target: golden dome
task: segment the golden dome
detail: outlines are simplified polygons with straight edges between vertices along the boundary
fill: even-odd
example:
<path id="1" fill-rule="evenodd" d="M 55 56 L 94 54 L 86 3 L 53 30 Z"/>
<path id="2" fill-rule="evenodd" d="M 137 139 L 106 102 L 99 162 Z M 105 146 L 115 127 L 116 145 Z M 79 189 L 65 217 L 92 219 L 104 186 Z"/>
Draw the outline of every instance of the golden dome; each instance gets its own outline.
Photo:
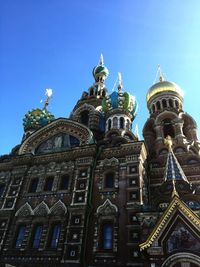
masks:
<path id="1" fill-rule="evenodd" d="M 176 83 L 172 82 L 164 81 L 160 81 L 152 86 L 148 91 L 146 98 L 147 98 L 147 102 L 155 95 L 159 93 L 166 92 L 173 92 L 178 94 L 183 98 L 184 93 L 183 91 Z"/>

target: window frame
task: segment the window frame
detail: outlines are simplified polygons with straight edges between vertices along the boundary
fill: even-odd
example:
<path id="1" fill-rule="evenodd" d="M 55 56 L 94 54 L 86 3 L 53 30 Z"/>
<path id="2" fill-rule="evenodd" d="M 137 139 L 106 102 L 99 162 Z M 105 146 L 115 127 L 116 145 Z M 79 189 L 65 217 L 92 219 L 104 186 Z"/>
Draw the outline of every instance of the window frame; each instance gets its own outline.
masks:
<path id="1" fill-rule="evenodd" d="M 31 249 L 39 249 L 41 244 L 42 235 L 43 235 L 44 226 L 41 222 L 41 224 L 37 223 L 39 224 L 34 225 L 33 230 L 31 241 Z M 41 228 L 39 235 L 39 238 L 36 238 L 37 230 L 40 226 Z M 34 246 L 34 244 L 35 240 L 39 240 L 39 243 L 38 241 L 37 246 Z"/>
<path id="2" fill-rule="evenodd" d="M 27 225 L 25 224 L 21 224 L 17 226 L 17 229 L 14 241 L 14 248 L 17 249 L 21 249 L 22 247 L 23 242 L 25 239 L 26 232 L 27 228 Z M 20 230 L 23 228 L 24 228 L 23 237 L 24 238 L 19 238 L 20 234 Z M 17 244 L 19 240 L 21 240 L 20 245 L 17 245 Z"/>
<path id="3" fill-rule="evenodd" d="M 62 228 L 61 222 L 55 222 L 51 224 L 50 229 L 48 240 L 48 248 L 53 249 L 57 249 L 58 247 L 61 234 L 61 226 Z M 58 231 L 55 236 L 55 227 L 58 226 L 59 226 Z M 57 241 L 55 241 L 56 243 L 54 247 L 52 244 L 52 243 L 55 239 Z"/>

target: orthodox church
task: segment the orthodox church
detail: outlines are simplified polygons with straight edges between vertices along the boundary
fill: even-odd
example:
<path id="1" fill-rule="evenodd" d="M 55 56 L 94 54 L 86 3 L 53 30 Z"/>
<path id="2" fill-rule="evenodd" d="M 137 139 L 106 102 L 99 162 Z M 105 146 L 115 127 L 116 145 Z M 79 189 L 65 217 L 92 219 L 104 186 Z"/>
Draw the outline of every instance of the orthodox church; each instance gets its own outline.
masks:
<path id="1" fill-rule="evenodd" d="M 200 143 L 197 136 L 197 126 L 195 121 L 183 108 L 183 91 L 177 84 L 165 80 L 161 72 L 160 80 L 149 89 L 146 97 L 149 116 L 143 128 L 144 140 L 139 140 L 139 135 L 132 132 L 132 125 L 137 112 L 137 99 L 124 89 L 120 74 L 117 90 L 110 94 L 104 83 L 109 73 L 101 57 L 99 64 L 93 69 L 94 83 L 78 100 L 69 118 L 56 118 L 47 110 L 52 91 L 47 89 L 47 98 L 43 109 L 35 109 L 27 112 L 23 120 L 24 133 L 21 144 L 13 148 L 11 154 L 0 156 L 0 266 L 31 267 L 35 266 L 58 267 L 95 267 L 114 266 L 123 267 L 127 266 L 144 267 L 200 267 Z"/>

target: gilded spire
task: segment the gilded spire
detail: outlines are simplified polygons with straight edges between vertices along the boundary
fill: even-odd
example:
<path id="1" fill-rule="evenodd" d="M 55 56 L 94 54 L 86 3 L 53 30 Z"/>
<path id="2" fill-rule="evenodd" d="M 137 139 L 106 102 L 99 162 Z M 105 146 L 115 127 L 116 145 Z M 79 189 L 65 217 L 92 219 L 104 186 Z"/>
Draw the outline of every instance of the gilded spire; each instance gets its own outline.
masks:
<path id="1" fill-rule="evenodd" d="M 53 94 L 52 89 L 48 88 L 49 89 L 46 89 L 45 95 L 47 96 L 46 100 L 45 100 L 43 109 L 46 109 L 49 104 L 49 100 L 51 99 L 52 95 Z"/>
<path id="2" fill-rule="evenodd" d="M 162 82 L 165 80 L 164 77 L 164 76 L 161 69 L 160 65 L 158 65 L 158 71 L 157 71 L 159 75 L 159 79 L 161 83 Z"/>

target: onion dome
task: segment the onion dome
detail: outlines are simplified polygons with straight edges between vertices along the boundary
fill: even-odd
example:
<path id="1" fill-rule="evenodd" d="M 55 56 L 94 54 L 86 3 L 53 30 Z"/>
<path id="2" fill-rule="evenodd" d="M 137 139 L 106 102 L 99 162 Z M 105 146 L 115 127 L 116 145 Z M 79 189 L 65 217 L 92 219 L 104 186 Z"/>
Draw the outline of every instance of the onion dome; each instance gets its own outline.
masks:
<path id="1" fill-rule="evenodd" d="M 31 129 L 35 129 L 35 130 L 41 127 L 46 125 L 55 119 L 54 115 L 53 115 L 46 109 L 41 109 L 37 108 L 27 112 L 24 117 L 23 122 L 24 129 L 25 131 Z"/>
<path id="2" fill-rule="evenodd" d="M 118 87 L 118 92 L 116 91 L 112 92 L 108 97 L 103 99 L 102 104 L 102 108 L 105 113 L 120 113 L 122 112 L 126 114 L 128 113 L 130 115 L 132 121 L 135 117 L 137 112 L 138 106 L 135 96 L 134 96 L 127 92 L 123 92 L 121 91 L 122 87 L 121 82 Z"/>
<path id="3" fill-rule="evenodd" d="M 104 64 L 103 55 L 101 54 L 100 60 L 98 65 L 95 67 L 94 67 L 93 71 L 93 75 L 95 79 L 96 82 L 101 81 L 99 82 L 104 82 L 104 80 L 108 77 L 109 73 L 109 71 L 105 65 Z"/>
<path id="4" fill-rule="evenodd" d="M 23 124 L 25 132 L 29 130 L 32 131 L 37 130 L 37 129 L 46 125 L 55 119 L 54 115 L 50 113 L 47 109 L 47 107 L 49 104 L 49 100 L 51 99 L 52 95 L 52 89 L 48 88 L 50 89 L 46 89 L 45 96 L 46 94 L 46 100 L 45 100 L 43 109 L 41 109 L 37 108 L 27 112 L 23 120 Z"/>
<path id="5" fill-rule="evenodd" d="M 167 93 L 171 93 L 176 95 L 179 99 L 183 100 L 184 93 L 183 91 L 176 83 L 172 82 L 166 81 L 162 72 L 161 69 L 160 65 L 158 65 L 158 68 L 156 76 L 159 75 L 159 82 L 158 82 L 152 86 L 150 88 L 148 91 L 146 98 L 147 98 L 147 102 L 149 102 L 155 96 L 159 95 L 163 93 L 165 94 Z"/>
<path id="6" fill-rule="evenodd" d="M 162 80 L 159 80 L 161 81 L 155 84 L 148 90 L 147 97 L 147 102 L 154 96 L 157 94 L 171 92 L 179 95 L 181 99 L 182 99 L 184 95 L 183 91 L 176 83 Z"/>

